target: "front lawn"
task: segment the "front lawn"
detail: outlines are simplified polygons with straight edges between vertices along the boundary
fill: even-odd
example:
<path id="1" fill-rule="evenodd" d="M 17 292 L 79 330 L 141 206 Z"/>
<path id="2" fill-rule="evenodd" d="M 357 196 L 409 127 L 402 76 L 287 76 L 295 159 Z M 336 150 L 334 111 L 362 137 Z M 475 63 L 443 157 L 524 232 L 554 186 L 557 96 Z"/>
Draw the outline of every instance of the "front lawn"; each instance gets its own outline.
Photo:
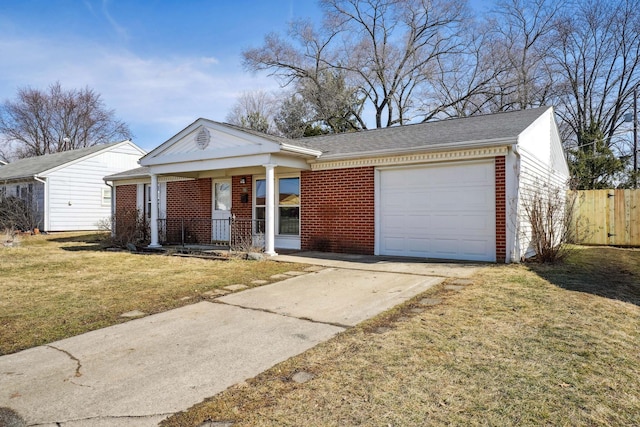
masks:
<path id="1" fill-rule="evenodd" d="M 446 290 L 440 286 L 399 307 L 314 348 L 165 421 L 162 426 L 199 426 L 206 420 L 234 422 L 233 426 L 450 426 L 637 426 L 640 418 L 640 251 L 609 248 L 591 248 L 579 247 L 565 264 L 553 266 L 517 265 L 487 267 L 474 280 L 474 284 L 461 291 Z M 293 381 L 294 374 L 303 371 L 315 377 L 304 384 Z M 424 305 L 419 302 L 426 297 L 443 300 L 439 305 Z"/>
<path id="2" fill-rule="evenodd" d="M 270 261 L 218 261 L 157 255 L 139 255 L 126 252 L 105 252 L 99 244 L 105 235 L 94 233 L 55 233 L 57 234 L 21 237 L 18 245 L 13 247 L 0 246 L 0 354 L 7 354 L 129 320 L 121 314 L 136 310 L 149 314 L 161 312 L 212 297 L 206 292 L 235 284 L 254 286 L 253 280 L 275 281 L 270 276 L 287 271 L 303 269 L 304 265 L 279 263 Z"/>

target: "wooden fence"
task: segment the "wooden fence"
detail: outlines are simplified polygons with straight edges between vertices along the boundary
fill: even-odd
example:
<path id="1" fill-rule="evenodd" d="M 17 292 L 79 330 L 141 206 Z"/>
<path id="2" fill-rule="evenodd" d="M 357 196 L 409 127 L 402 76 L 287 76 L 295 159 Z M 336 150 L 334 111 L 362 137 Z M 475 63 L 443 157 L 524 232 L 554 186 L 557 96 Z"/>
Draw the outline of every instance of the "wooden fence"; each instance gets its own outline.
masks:
<path id="1" fill-rule="evenodd" d="M 586 190 L 577 192 L 576 209 L 577 213 L 575 224 L 578 243 L 596 245 L 635 246 L 640 246 L 640 189 L 632 190 Z"/>

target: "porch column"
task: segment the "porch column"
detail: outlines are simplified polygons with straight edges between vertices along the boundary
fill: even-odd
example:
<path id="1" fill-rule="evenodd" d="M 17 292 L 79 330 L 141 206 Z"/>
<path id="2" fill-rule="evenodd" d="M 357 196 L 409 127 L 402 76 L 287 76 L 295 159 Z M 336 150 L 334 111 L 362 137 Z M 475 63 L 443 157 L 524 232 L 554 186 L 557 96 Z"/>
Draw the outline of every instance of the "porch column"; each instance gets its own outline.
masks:
<path id="1" fill-rule="evenodd" d="M 160 248 L 158 232 L 158 179 L 156 174 L 151 174 L 151 185 L 150 189 L 151 197 L 150 228 L 151 234 L 151 241 L 148 247 L 151 248 Z"/>
<path id="2" fill-rule="evenodd" d="M 276 166 L 275 164 L 262 165 L 266 168 L 266 192 L 265 225 L 265 253 L 271 256 L 278 255 L 275 251 L 275 175 L 274 170 Z"/>

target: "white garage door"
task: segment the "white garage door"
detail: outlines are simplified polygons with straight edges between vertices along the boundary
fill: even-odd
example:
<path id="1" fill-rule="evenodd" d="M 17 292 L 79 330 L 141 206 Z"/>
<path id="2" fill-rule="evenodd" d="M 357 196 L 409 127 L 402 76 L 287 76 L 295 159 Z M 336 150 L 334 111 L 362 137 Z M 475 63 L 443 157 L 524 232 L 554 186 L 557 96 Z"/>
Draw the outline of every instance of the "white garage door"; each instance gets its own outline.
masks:
<path id="1" fill-rule="evenodd" d="M 482 161 L 380 170 L 377 195 L 378 216 L 376 242 L 379 254 L 388 255 L 483 261 L 495 261 L 495 170 L 493 161 Z"/>

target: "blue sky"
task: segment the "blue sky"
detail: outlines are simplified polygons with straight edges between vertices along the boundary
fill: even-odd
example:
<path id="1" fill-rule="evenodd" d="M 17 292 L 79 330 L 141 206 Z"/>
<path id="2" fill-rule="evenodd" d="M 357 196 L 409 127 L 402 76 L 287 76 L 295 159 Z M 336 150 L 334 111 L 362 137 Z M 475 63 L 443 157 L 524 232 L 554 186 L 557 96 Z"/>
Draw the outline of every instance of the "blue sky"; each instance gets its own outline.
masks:
<path id="1" fill-rule="evenodd" d="M 116 116 L 131 125 L 135 143 L 148 151 L 160 144 L 199 117 L 223 121 L 240 92 L 258 89 L 275 90 L 278 86 L 272 78 L 242 71 L 241 52 L 244 48 L 259 46 L 268 31 L 284 32 L 289 21 L 296 18 L 311 17 L 319 20 L 320 13 L 316 2 L 311 0 L 228 1 L 212 0 L 183 1 L 65 0 L 7 0 L 0 3 L 0 100 L 14 99 L 19 87 L 45 88 L 59 80 L 65 89 L 90 87 L 100 94 L 107 107 L 116 110 Z"/>
<path id="2" fill-rule="evenodd" d="M 278 89 L 277 82 L 263 74 L 254 74 L 243 71 L 241 64 L 241 51 L 246 48 L 260 46 L 266 34 L 273 31 L 283 33 L 292 19 L 309 18 L 319 23 L 321 15 L 316 0 L 136 0 L 3 0 L 0 4 L 0 101 L 14 98 L 19 87 L 45 88 L 58 80 L 65 89 L 78 89 L 87 86 L 99 93 L 107 107 L 116 110 L 116 116 L 129 124 L 134 135 L 133 141 L 147 151 L 163 142 L 199 117 L 222 121 L 241 92 L 261 89 L 269 91 Z"/>

